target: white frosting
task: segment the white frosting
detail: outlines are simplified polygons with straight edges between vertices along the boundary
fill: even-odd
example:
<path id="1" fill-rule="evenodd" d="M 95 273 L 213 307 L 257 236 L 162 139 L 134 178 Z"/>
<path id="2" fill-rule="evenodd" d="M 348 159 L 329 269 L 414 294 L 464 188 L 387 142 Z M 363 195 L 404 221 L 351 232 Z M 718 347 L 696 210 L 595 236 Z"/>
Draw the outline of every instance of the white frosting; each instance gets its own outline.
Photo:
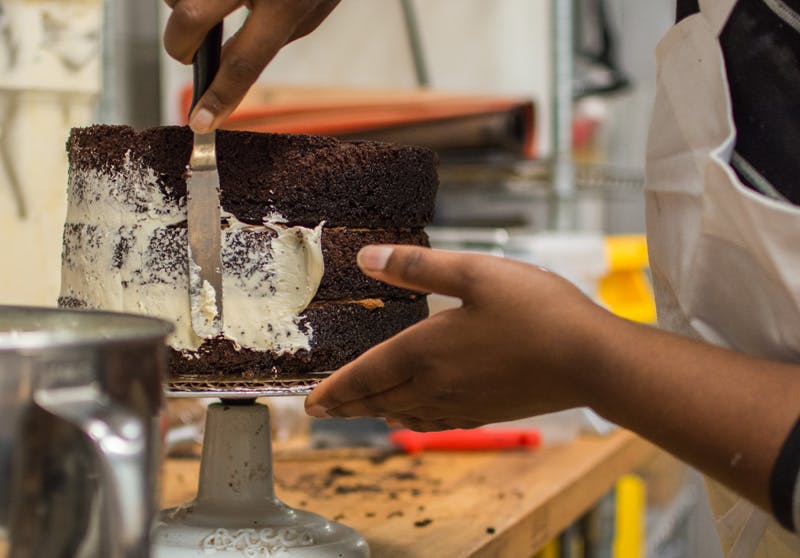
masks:
<path id="1" fill-rule="evenodd" d="M 201 270 L 192 253 L 190 243 L 187 247 L 189 275 L 188 285 L 190 300 L 190 317 L 194 332 L 201 338 L 213 337 L 220 334 L 222 324 L 219 323 L 219 313 L 216 301 L 216 290 L 208 281 L 201 278 Z"/>
<path id="2" fill-rule="evenodd" d="M 186 221 L 186 202 L 166 199 L 154 171 L 128 157 L 119 171 L 71 171 L 68 213 L 65 228 L 61 296 L 92 308 L 142 313 L 170 320 L 177 327 L 169 342 L 176 349 L 194 351 L 204 341 L 192 330 L 190 301 L 188 293 L 186 229 L 180 226 Z M 322 223 L 314 228 L 286 226 L 284 216 L 272 214 L 260 225 L 244 224 L 229 214 L 223 214 L 223 335 L 240 347 L 283 354 L 310 348 L 311 328 L 298 317 L 316 295 L 324 270 L 321 245 Z M 215 314 L 213 287 L 208 285 L 206 300 L 211 302 L 197 311 Z"/>
<path id="3" fill-rule="evenodd" d="M 323 222 L 313 229 L 298 226 L 289 227 L 274 221 L 266 221 L 262 227 L 242 223 L 230 216 L 231 227 L 223 233 L 227 238 L 250 234 L 263 237 L 274 232 L 267 252 L 257 249 L 247 250 L 244 260 L 233 266 L 226 266 L 225 250 L 223 249 L 223 279 L 224 329 L 225 335 L 243 347 L 270 350 L 277 353 L 294 352 L 301 348 L 310 349 L 311 328 L 299 323 L 298 316 L 308 305 L 315 296 L 324 272 L 321 244 Z M 228 272 L 231 267 L 238 268 L 234 274 Z M 280 222 L 286 222 L 281 215 Z"/>

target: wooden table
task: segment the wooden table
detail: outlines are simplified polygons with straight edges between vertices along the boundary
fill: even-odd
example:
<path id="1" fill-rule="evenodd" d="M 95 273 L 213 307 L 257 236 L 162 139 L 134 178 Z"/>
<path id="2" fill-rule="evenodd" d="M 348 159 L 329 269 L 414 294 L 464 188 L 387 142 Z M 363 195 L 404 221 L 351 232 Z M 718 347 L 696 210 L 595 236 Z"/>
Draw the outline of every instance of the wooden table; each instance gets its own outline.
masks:
<path id="1" fill-rule="evenodd" d="M 276 453 L 274 470 L 277 496 L 290 505 L 310 510 L 353 527 L 367 539 L 373 556 L 378 558 L 483 557 L 530 557 L 561 532 L 610 490 L 619 477 L 642 466 L 658 453 L 655 447 L 626 431 L 620 431 L 608 437 L 582 437 L 567 445 L 531 451 L 456 453 L 429 452 L 414 456 L 398 455 L 378 460 L 376 452 L 331 450 Z M 195 495 L 199 463 L 196 459 L 172 459 L 164 463 L 163 506 L 173 506 L 190 499 Z"/>

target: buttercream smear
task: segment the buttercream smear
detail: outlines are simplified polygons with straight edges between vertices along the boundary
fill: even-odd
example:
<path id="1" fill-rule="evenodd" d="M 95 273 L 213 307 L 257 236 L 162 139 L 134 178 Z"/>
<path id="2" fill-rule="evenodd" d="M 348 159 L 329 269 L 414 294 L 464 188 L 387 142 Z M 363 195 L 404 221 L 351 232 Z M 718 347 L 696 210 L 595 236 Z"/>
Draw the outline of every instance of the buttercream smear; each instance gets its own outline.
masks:
<path id="1" fill-rule="evenodd" d="M 195 333 L 202 338 L 207 338 L 215 336 L 219 333 L 218 310 L 216 303 L 216 292 L 213 286 L 206 280 L 201 280 L 201 268 L 196 263 L 190 245 L 187 246 L 188 264 L 190 271 L 188 287 L 190 298 L 190 315 Z"/>
<path id="2" fill-rule="evenodd" d="M 87 307 L 147 314 L 167 319 L 176 326 L 169 340 L 170 345 L 190 357 L 204 341 L 192 329 L 187 271 L 186 208 L 184 200 L 167 199 L 155 171 L 128 156 L 119 172 L 91 170 L 71 171 L 69 183 L 69 204 L 64 236 L 61 297 Z M 321 243 L 323 222 L 313 228 L 287 225 L 281 214 L 266 215 L 262 226 L 243 223 L 228 213 L 223 213 L 222 249 L 224 310 L 222 335 L 234 342 L 237 347 L 283 354 L 309 348 L 313 331 L 299 316 L 315 296 L 324 272 Z"/>

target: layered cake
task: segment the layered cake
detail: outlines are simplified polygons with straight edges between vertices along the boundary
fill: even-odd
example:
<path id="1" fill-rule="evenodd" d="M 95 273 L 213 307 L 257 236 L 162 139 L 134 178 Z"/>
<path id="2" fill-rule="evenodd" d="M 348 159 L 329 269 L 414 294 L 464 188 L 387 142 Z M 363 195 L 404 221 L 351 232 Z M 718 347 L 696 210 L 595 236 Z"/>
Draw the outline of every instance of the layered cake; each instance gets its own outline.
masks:
<path id="1" fill-rule="evenodd" d="M 437 180 L 435 154 L 427 149 L 370 142 L 344 142 L 326 137 L 219 131 L 216 138 L 222 212 L 224 333 L 212 338 L 198 338 L 191 325 L 187 270 L 186 199 L 186 167 L 192 147 L 192 133 L 184 127 L 162 127 L 137 132 L 125 126 L 96 126 L 73 130 L 69 140 L 69 202 L 63 242 L 61 305 L 148 314 L 170 320 L 176 328 L 169 340 L 172 389 L 214 389 L 239 384 L 254 386 L 311 378 L 335 369 L 427 315 L 425 296 L 384 284 L 364 276 L 356 266 L 356 254 L 363 245 L 378 243 L 428 245 L 423 228 L 432 219 Z"/>

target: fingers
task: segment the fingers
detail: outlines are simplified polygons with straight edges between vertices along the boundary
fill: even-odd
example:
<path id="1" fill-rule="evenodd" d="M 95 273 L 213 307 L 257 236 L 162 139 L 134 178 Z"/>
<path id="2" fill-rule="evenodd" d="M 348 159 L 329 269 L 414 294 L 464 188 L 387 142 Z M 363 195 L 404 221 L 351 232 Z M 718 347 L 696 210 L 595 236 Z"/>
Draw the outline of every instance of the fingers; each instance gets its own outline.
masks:
<path id="1" fill-rule="evenodd" d="M 366 417 L 391 417 L 395 419 L 411 423 L 419 421 L 430 423 L 440 423 L 441 428 L 453 428 L 453 421 L 463 419 L 456 419 L 451 416 L 450 410 L 430 402 L 428 406 L 423 404 L 424 396 L 419 393 L 419 389 L 411 381 L 376 395 L 350 401 L 336 407 L 327 410 L 327 417 L 351 418 Z"/>
<path id="2" fill-rule="evenodd" d="M 254 9 L 245 24 L 226 44 L 223 50 L 218 73 L 212 84 L 200 100 L 190 116 L 189 125 L 195 132 L 204 133 L 217 128 L 237 106 L 264 69 L 288 40 L 297 25 L 297 14 L 278 4 L 261 2 L 254 5 Z"/>
<path id="3" fill-rule="evenodd" d="M 339 3 L 340 0 L 323 0 L 318 3 L 315 9 L 308 14 L 297 27 L 295 31 L 289 39 L 289 42 L 296 40 L 307 35 L 317 28 L 322 22 L 333 10 Z"/>
<path id="4" fill-rule="evenodd" d="M 328 410 L 349 402 L 372 397 L 411 382 L 415 376 L 424 376 L 427 371 L 427 365 L 432 359 L 426 352 L 430 351 L 432 340 L 441 329 L 441 320 L 446 319 L 447 313 L 440 313 L 408 328 L 390 339 L 371 348 L 321 382 L 306 399 L 306 411 L 313 416 L 325 417 Z M 440 347 L 447 342 L 433 344 Z M 412 406 L 419 406 L 418 402 Z"/>
<path id="5" fill-rule="evenodd" d="M 302 5 L 293 3 L 261 2 L 253 4 L 253 9 L 243 26 L 224 46 L 217 75 L 190 115 L 189 124 L 195 132 L 204 133 L 217 128 L 239 103 L 266 66 L 295 31 L 301 16 Z M 207 33 L 213 26 L 242 4 L 244 0 L 175 0 L 173 12 L 168 21 L 164 36 L 165 48 L 171 56 L 188 64 Z"/>
<path id="6" fill-rule="evenodd" d="M 484 425 L 486 423 L 477 421 L 465 419 L 446 419 L 428 420 L 411 416 L 386 419 L 387 425 L 391 428 L 405 428 L 419 432 L 430 432 L 457 429 L 473 429 Z"/>
<path id="7" fill-rule="evenodd" d="M 411 351 L 401 351 L 395 341 L 398 336 L 374 347 L 367 351 L 354 361 L 346 365 L 321 382 L 305 400 L 306 411 L 311 415 L 321 417 L 330 416 L 328 411 L 349 402 L 371 397 L 406 383 L 412 377 L 413 365 L 407 358 Z"/>
<path id="8" fill-rule="evenodd" d="M 366 275 L 387 283 L 412 290 L 437 293 L 450 296 L 458 297 L 467 302 L 485 276 L 483 270 L 492 263 L 493 258 L 482 256 L 437 250 L 412 246 L 400 246 L 381 245 L 363 247 L 358 255 L 358 264 Z"/>
<path id="9" fill-rule="evenodd" d="M 327 415 L 333 417 L 384 417 L 390 414 L 397 414 L 408 415 L 419 406 L 411 380 L 404 383 L 379 393 L 348 401 L 326 410 Z"/>
<path id="10" fill-rule="evenodd" d="M 216 0 L 212 2 L 205 0 L 166 0 L 167 4 L 172 8 L 172 12 L 168 19 L 164 34 L 164 45 L 167 52 L 174 58 L 186 64 L 190 64 L 196 52 L 209 30 L 242 4 L 242 0 Z"/>
<path id="11" fill-rule="evenodd" d="M 394 423 L 406 424 L 418 430 L 421 424 L 436 425 L 436 429 L 465 428 L 471 428 L 480 425 L 477 421 L 456 416 L 452 409 L 446 408 L 442 405 L 420 393 L 420 388 L 412 381 L 408 381 L 400 385 L 380 393 L 347 402 L 327 410 L 326 416 L 316 418 L 336 417 L 341 418 L 380 417 L 388 418 Z"/>

